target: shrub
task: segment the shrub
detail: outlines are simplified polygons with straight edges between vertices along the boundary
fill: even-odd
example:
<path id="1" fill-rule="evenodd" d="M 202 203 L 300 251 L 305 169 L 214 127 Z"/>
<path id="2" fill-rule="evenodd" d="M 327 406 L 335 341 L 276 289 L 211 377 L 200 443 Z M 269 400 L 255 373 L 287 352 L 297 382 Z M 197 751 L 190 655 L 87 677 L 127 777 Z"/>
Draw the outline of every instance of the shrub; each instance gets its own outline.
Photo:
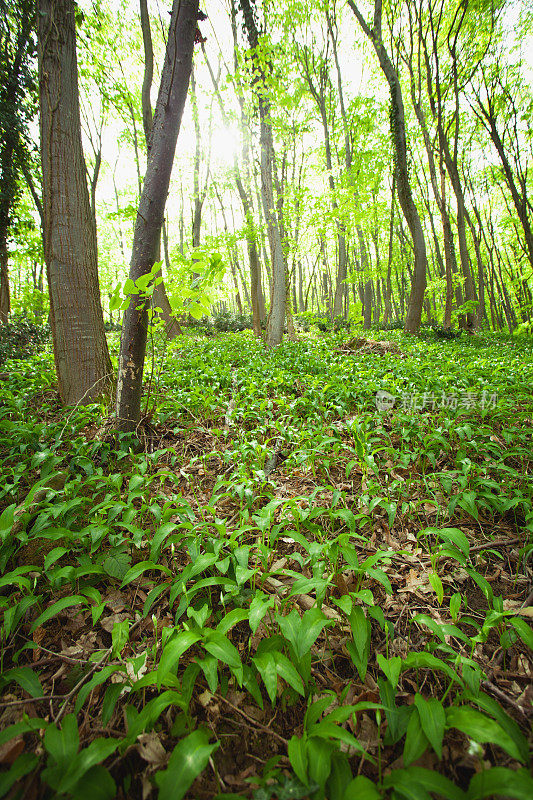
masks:
<path id="1" fill-rule="evenodd" d="M 32 355 L 38 347 L 46 342 L 50 336 L 50 329 L 47 324 L 41 325 L 29 321 L 23 317 L 19 317 L 6 324 L 0 325 L 0 365 L 10 358 L 23 359 Z"/>
<path id="2" fill-rule="evenodd" d="M 238 314 L 228 311 L 223 311 L 212 316 L 212 323 L 215 330 L 221 332 L 236 332 L 249 329 L 253 329 L 252 318 L 250 315 L 242 314 Z"/>

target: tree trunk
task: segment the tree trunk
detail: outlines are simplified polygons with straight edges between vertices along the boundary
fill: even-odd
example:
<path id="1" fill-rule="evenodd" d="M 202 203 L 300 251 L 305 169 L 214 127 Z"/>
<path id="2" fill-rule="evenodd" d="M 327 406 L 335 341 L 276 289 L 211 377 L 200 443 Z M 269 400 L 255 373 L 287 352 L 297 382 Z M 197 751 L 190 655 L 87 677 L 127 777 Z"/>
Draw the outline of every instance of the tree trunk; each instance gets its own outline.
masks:
<path id="1" fill-rule="evenodd" d="M 274 196 L 274 154 L 270 116 L 270 108 L 267 95 L 265 71 L 258 51 L 259 45 L 259 34 L 252 9 L 250 0 L 239 0 L 243 15 L 249 43 L 258 76 L 256 89 L 259 109 L 261 156 L 261 197 L 267 227 L 272 270 L 272 285 L 270 311 L 267 324 L 267 344 L 272 347 L 280 344 L 283 336 L 286 313 L 286 265 L 279 222 L 276 212 L 277 206 Z"/>
<path id="2" fill-rule="evenodd" d="M 147 5 L 147 0 L 140 0 L 140 16 L 144 50 L 144 72 L 141 96 L 143 125 L 147 151 L 148 155 L 151 146 L 152 112 L 150 93 L 153 79 L 153 49 L 149 16 Z M 152 299 L 153 307 L 162 309 L 156 314 L 163 320 L 165 327 L 165 333 L 168 340 L 172 340 L 182 333 L 181 327 L 177 317 L 173 314 L 163 280 L 155 286 Z M 160 237 L 156 261 L 161 261 L 161 239 Z M 165 247 L 165 263 L 168 270 L 168 241 Z M 163 237 L 165 232 L 163 228 Z"/>
<path id="3" fill-rule="evenodd" d="M 152 127 L 150 153 L 136 220 L 130 267 L 130 277 L 133 281 L 150 272 L 156 260 L 177 139 L 187 95 L 191 71 L 198 10 L 198 0 L 174 0 L 173 4 L 161 81 Z M 142 380 L 146 347 L 148 319 L 148 301 L 134 295 L 124 316 L 120 351 L 116 409 L 118 430 L 134 431 L 140 420 Z"/>
<path id="4" fill-rule="evenodd" d="M 56 368 L 60 395 L 65 404 L 88 403 L 103 395 L 110 387 L 112 371 L 105 335 L 98 278 L 96 237 L 90 205 L 81 137 L 75 29 L 75 6 L 73 0 L 39 0 L 39 68 L 41 147 L 43 182 L 44 248 L 50 296 L 50 315 Z"/>
<path id="5" fill-rule="evenodd" d="M 398 74 L 385 48 L 382 38 L 382 0 L 375 0 L 373 28 L 369 27 L 353 0 L 347 1 L 363 30 L 374 46 L 380 65 L 389 85 L 391 101 L 391 131 L 394 141 L 397 190 L 400 205 L 412 238 L 414 254 L 414 269 L 411 284 L 411 291 L 404 328 L 407 333 L 415 333 L 420 327 L 426 283 L 427 257 L 425 240 L 419 214 L 412 195 L 407 155 L 407 143 L 403 97 Z"/>

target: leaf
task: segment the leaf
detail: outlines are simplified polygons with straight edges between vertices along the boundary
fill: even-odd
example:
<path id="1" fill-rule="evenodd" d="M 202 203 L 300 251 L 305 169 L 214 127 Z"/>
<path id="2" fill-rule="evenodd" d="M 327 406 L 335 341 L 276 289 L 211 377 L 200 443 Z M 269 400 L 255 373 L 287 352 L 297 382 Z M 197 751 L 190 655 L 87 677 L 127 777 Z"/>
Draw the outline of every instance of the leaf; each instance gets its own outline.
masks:
<path id="1" fill-rule="evenodd" d="M 79 745 L 79 738 L 77 722 L 74 714 L 67 714 L 64 719 L 60 730 L 54 725 L 49 725 L 45 733 L 43 742 L 46 750 L 52 757 L 58 766 L 63 766 L 67 769 L 70 763 L 74 758 L 77 753 Z"/>
<path id="2" fill-rule="evenodd" d="M 379 666 L 386 676 L 393 687 L 396 688 L 397 686 L 402 665 L 402 659 L 398 656 L 387 659 L 381 654 L 377 654 L 377 661 Z"/>
<path id="3" fill-rule="evenodd" d="M 194 644 L 201 638 L 200 634 L 192 631 L 183 631 L 168 641 L 165 646 L 161 657 L 157 671 L 157 677 L 158 685 L 160 686 L 165 676 L 176 669 L 180 658 L 186 650 Z"/>
<path id="4" fill-rule="evenodd" d="M 88 770 L 72 789 L 72 797 L 76 800 L 111 800 L 116 797 L 117 789 L 116 784 L 106 768 L 100 765 L 97 765 Z"/>
<path id="5" fill-rule="evenodd" d="M 441 702 L 435 698 L 425 699 L 418 693 L 414 697 L 414 702 L 419 714 L 421 726 L 426 736 L 438 757 L 440 760 L 442 757 L 442 744 L 446 720 L 445 712 Z"/>
<path id="6" fill-rule="evenodd" d="M 18 667 L 7 670 L 3 673 L 0 679 L 0 686 L 4 686 L 13 681 L 15 682 L 31 696 L 35 698 L 44 696 L 42 686 L 38 677 L 32 669 L 28 667 Z"/>
<path id="7" fill-rule="evenodd" d="M 122 588 L 137 578 L 145 572 L 151 570 L 155 570 L 163 572 L 169 577 L 171 574 L 171 570 L 164 566 L 156 564 L 151 561 L 144 561 L 136 564 L 129 569 L 125 575 L 120 588 Z"/>
<path id="8" fill-rule="evenodd" d="M 211 631 L 206 638 L 203 645 L 207 652 L 214 656 L 234 670 L 242 669 L 242 663 L 239 654 L 237 650 L 227 637 L 217 631 Z"/>
<path id="9" fill-rule="evenodd" d="M 523 620 L 517 617 L 512 617 L 508 621 L 515 629 L 524 643 L 533 651 L 533 629 Z"/>
<path id="10" fill-rule="evenodd" d="M 373 782 L 368 778 L 364 776 L 358 776 L 351 781 L 346 788 L 344 795 L 343 800 L 381 800 L 382 796 Z"/>
<path id="11" fill-rule="evenodd" d="M 457 728 L 475 741 L 482 744 L 487 743 L 496 744 L 506 751 L 513 758 L 522 762 L 522 754 L 514 741 L 504 730 L 499 723 L 480 712 L 466 706 L 460 707 L 451 707 L 447 709 L 446 714 L 447 727 Z"/>
<path id="12" fill-rule="evenodd" d="M 421 784 L 430 791 L 449 800 L 466 800 L 466 795 L 464 791 L 457 786 L 449 779 L 445 777 L 435 770 L 432 770 L 417 766 L 411 766 L 404 770 L 407 780 L 412 780 L 417 783 Z"/>
<path id="13" fill-rule="evenodd" d="M 515 771 L 505 767 L 494 767 L 483 771 L 473 776 L 470 782 L 467 794 L 468 800 L 481 800 L 481 798 L 491 797 L 499 795 L 506 798 L 513 798 L 513 800 L 530 800 L 533 796 L 533 780 L 526 769 L 522 768 Z"/>
<path id="14" fill-rule="evenodd" d="M 103 563 L 102 566 L 107 575 L 108 575 L 119 580 L 123 580 L 129 569 L 131 562 L 131 558 L 127 553 L 119 552 L 108 556 Z"/>
<path id="15" fill-rule="evenodd" d="M 10 529 L 13 525 L 14 519 L 14 513 L 16 508 L 16 504 L 12 504 L 5 508 L 0 515 L 0 536 Z"/>
<path id="16" fill-rule="evenodd" d="M 275 705 L 277 692 L 277 666 L 272 652 L 266 652 L 251 658 L 263 681 L 272 705 Z"/>
<path id="17" fill-rule="evenodd" d="M 211 755 L 218 747 L 220 743 L 209 744 L 208 736 L 204 730 L 198 729 L 184 739 L 180 741 L 173 751 L 166 770 L 156 773 L 155 781 L 159 788 L 158 800 L 180 800 L 184 797 L 194 780 L 205 768 Z"/>
<path id="18" fill-rule="evenodd" d="M 303 680 L 292 663 L 285 655 L 279 652 L 274 652 L 274 657 L 277 673 L 298 693 L 303 696 L 305 695 Z"/>
<path id="19" fill-rule="evenodd" d="M 428 576 L 429 581 L 431 585 L 435 591 L 439 604 L 442 604 L 444 596 L 444 591 L 442 582 L 439 576 L 436 572 L 431 572 Z"/>
<path id="20" fill-rule="evenodd" d="M 257 629 L 261 621 L 267 612 L 269 608 L 273 607 L 275 600 L 274 596 L 268 596 L 259 591 L 250 602 L 249 623 L 252 633 L 255 635 Z"/>
<path id="21" fill-rule="evenodd" d="M 30 628 L 30 634 L 54 616 L 67 608 L 77 605 L 87 604 L 87 599 L 79 594 L 62 598 L 50 606 L 35 620 Z"/>
<path id="22" fill-rule="evenodd" d="M 4 797 L 15 783 L 35 768 L 38 762 L 38 756 L 25 752 L 18 757 L 8 771 L 0 773 L 0 798 Z"/>
<path id="23" fill-rule="evenodd" d="M 428 745 L 428 740 L 423 730 L 417 708 L 412 707 L 407 729 L 403 753 L 404 764 L 408 765 L 420 758 L 426 750 Z"/>
<path id="24" fill-rule="evenodd" d="M 323 739 L 317 738 L 310 738 L 307 743 L 308 765 L 309 776 L 312 781 L 315 781 L 322 788 L 324 787 L 331 770 L 331 757 L 335 746 L 331 743 Z"/>
<path id="25" fill-rule="evenodd" d="M 437 536 L 453 544 L 466 556 L 469 554 L 470 546 L 467 538 L 461 530 L 457 528 L 440 528 L 428 527 L 421 534 L 428 534 Z"/>
<path id="26" fill-rule="evenodd" d="M 305 739 L 301 739 L 294 735 L 293 735 L 289 741 L 288 746 L 288 756 L 293 770 L 296 775 L 303 784 L 307 785 L 308 781 L 307 774 L 308 765 L 307 750 L 307 744 Z"/>

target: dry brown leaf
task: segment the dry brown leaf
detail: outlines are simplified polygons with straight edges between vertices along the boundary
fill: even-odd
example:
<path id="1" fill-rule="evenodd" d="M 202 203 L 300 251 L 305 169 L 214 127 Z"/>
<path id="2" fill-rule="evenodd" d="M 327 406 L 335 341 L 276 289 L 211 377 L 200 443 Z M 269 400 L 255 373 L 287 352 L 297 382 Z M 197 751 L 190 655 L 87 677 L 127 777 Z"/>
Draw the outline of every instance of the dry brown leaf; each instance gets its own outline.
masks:
<path id="1" fill-rule="evenodd" d="M 154 731 L 147 733 L 143 733 L 138 736 L 136 748 L 141 758 L 150 764 L 157 767 L 163 766 L 166 762 L 167 758 L 167 754 L 160 740 L 158 734 Z"/>

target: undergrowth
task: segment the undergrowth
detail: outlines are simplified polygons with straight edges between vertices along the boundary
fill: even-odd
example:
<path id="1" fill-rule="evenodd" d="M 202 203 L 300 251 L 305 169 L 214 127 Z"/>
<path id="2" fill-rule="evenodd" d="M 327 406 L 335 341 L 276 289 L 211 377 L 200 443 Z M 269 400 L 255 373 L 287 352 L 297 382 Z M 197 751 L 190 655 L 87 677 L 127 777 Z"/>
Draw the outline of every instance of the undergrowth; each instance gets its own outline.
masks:
<path id="1" fill-rule="evenodd" d="M 528 772 L 533 634 L 531 628 L 531 535 L 533 528 L 531 442 L 533 351 L 529 342 L 475 337 L 428 342 L 393 330 L 383 334 L 396 348 L 350 349 L 343 331 L 267 350 L 247 332 L 181 338 L 155 359 L 147 393 L 141 454 L 129 437 L 110 438 L 103 406 L 61 409 L 49 354 L 8 362 L 0 391 L 0 602 L 2 647 L 0 689 L 0 797 L 85 798 L 302 798 L 347 800 L 508 797 L 531 800 L 533 784 Z"/>

